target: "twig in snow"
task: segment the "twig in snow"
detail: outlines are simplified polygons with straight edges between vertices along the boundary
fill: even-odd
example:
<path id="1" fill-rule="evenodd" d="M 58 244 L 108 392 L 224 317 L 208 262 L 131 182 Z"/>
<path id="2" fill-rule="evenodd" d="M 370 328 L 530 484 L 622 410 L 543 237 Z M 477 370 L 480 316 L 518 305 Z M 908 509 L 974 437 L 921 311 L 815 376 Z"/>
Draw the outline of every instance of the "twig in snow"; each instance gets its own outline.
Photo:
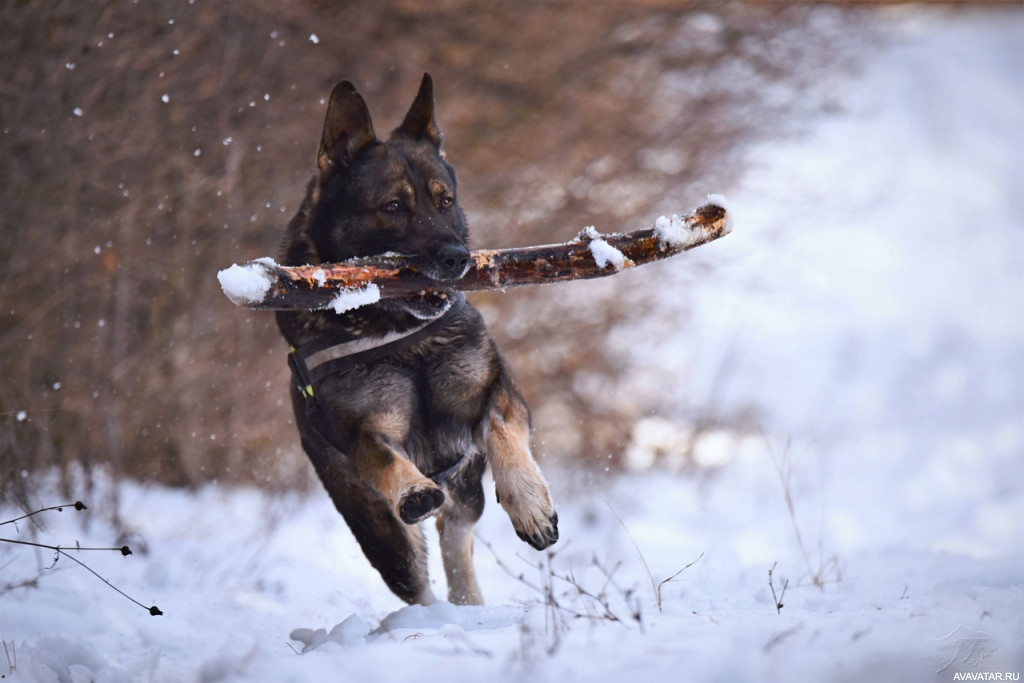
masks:
<path id="1" fill-rule="evenodd" d="M 781 610 L 785 604 L 782 601 L 789 583 L 789 579 L 785 579 L 781 588 L 781 592 L 777 595 L 775 589 L 773 579 L 773 571 L 777 565 L 777 561 L 768 571 L 768 581 L 776 608 L 778 613 L 781 614 Z"/>
<path id="2" fill-rule="evenodd" d="M 659 587 L 656 583 L 644 556 L 635 540 L 621 518 L 608 501 L 604 500 L 605 504 L 616 518 L 635 548 L 646 573 L 650 581 L 655 596 L 659 612 L 660 614 L 662 610 Z"/>
<path id="3" fill-rule="evenodd" d="M 827 583 L 840 581 L 842 577 L 842 567 L 838 558 L 834 554 L 826 560 L 822 558 L 824 554 L 820 540 L 817 566 L 812 565 L 809 553 L 798 523 L 792 492 L 793 463 L 791 457 L 791 439 L 787 438 L 781 454 L 777 453 L 771 442 L 765 436 L 774 466 L 782 488 L 786 505 L 796 537 L 797 543 L 812 583 L 822 591 Z M 834 579 L 826 579 L 825 575 L 829 572 L 834 573 Z"/>
<path id="4" fill-rule="evenodd" d="M 621 561 L 609 569 L 602 564 L 595 555 L 592 559 L 592 566 L 596 567 L 605 577 L 605 582 L 597 594 L 583 587 L 571 573 L 565 576 L 554 576 L 575 588 L 580 598 L 588 598 L 601 608 L 602 612 L 596 617 L 624 624 L 624 620 L 613 611 L 607 590 L 608 586 L 614 587 L 621 597 L 623 602 L 630 611 L 630 618 L 636 622 L 642 633 L 644 629 L 640 599 L 634 595 L 634 588 L 624 588 L 617 583 L 614 577 L 615 573 L 621 565 Z M 584 607 L 589 610 L 589 605 L 584 601 Z"/>
<path id="5" fill-rule="evenodd" d="M 450 650 L 427 646 L 425 650 L 444 655 L 452 654 L 457 655 L 471 655 L 489 659 L 493 657 L 493 652 L 474 643 L 465 633 L 459 632 L 452 632 L 444 634 L 445 639 L 452 645 Z M 418 636 L 423 634 L 413 634 Z"/>
<path id="6" fill-rule="evenodd" d="M 562 633 L 568 631 L 571 621 L 579 619 L 616 622 L 625 625 L 633 619 L 643 631 L 643 624 L 639 600 L 632 589 L 623 589 L 613 578 L 619 564 L 609 570 L 595 556 L 591 563 L 605 576 L 601 588 L 588 588 L 571 572 L 561 575 L 554 567 L 553 562 L 558 553 L 552 549 L 545 552 L 543 560 L 531 564 L 538 573 L 539 581 L 533 581 L 528 578 L 526 572 L 514 571 L 497 554 L 489 543 L 480 538 L 481 543 L 489 550 L 502 570 L 538 595 L 544 607 L 545 631 L 550 638 L 547 649 L 548 654 L 553 654 L 560 646 Z M 630 612 L 629 619 L 620 617 L 620 608 L 613 605 L 616 591 Z M 557 587 L 564 583 L 568 588 L 564 591 Z M 609 587 L 616 589 L 610 593 Z"/>
<path id="7" fill-rule="evenodd" d="M 702 559 L 704 553 L 702 551 L 699 556 L 694 560 L 680 569 L 676 573 L 660 582 L 657 586 L 655 591 L 657 603 L 660 612 L 662 603 L 661 590 L 664 585 L 672 581 L 681 574 Z"/>
<path id="8" fill-rule="evenodd" d="M 19 521 L 47 511 L 55 511 L 62 512 L 64 507 L 74 507 L 75 511 L 80 511 L 88 509 L 82 501 L 77 501 L 72 504 L 70 504 L 46 507 L 10 520 L 0 522 L 0 526 L 7 524 L 15 524 Z"/>
<path id="9" fill-rule="evenodd" d="M 800 631 L 803 627 L 803 623 L 799 623 L 788 629 L 774 634 L 765 644 L 762 649 L 763 653 L 768 653 L 787 639 Z"/>
<path id="10" fill-rule="evenodd" d="M 82 567 L 109 587 L 133 603 L 146 610 L 153 616 L 159 616 L 164 613 L 155 605 L 147 607 L 124 592 L 94 570 L 85 563 L 69 553 L 69 549 L 59 546 L 16 539 L 0 538 L 0 542 L 39 548 L 50 550 L 55 553 L 53 563 L 50 568 L 54 567 L 61 556 L 66 557 Z M 7 524 L 15 524 L 19 521 L 47 511 L 62 511 L 64 507 L 73 507 L 77 511 L 88 509 L 80 500 L 73 504 L 46 507 L 10 520 L 0 522 L 0 526 Z M 82 547 L 76 543 L 74 550 L 81 551 L 113 551 L 120 552 L 122 556 L 127 556 L 133 553 L 127 544 L 120 547 Z"/>
<path id="11" fill-rule="evenodd" d="M 17 666 L 16 645 L 14 640 L 12 640 L 9 647 L 6 640 L 3 640 L 3 646 L 7 662 L 8 674 L 14 674 L 17 670 Z"/>
<path id="12" fill-rule="evenodd" d="M 657 584 L 653 575 L 639 546 L 621 518 L 607 501 L 604 501 L 620 524 L 636 550 L 642 564 L 651 583 L 659 613 L 662 613 L 662 607 L 663 603 L 661 590 L 664 585 L 677 577 L 684 571 L 692 566 L 703 557 L 703 552 L 693 561 L 686 565 L 671 576 Z"/>

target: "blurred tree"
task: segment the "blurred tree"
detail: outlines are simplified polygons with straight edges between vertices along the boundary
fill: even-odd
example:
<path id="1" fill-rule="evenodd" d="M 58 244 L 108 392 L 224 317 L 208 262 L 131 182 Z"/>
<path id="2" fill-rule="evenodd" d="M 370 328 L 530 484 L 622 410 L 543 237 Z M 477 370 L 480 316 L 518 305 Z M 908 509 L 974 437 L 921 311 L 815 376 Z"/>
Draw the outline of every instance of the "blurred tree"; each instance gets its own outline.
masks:
<path id="1" fill-rule="evenodd" d="M 744 139 L 786 130 L 821 97 L 809 97 L 844 54 L 842 25 L 855 16 L 794 5 L 663 1 L 482 3 L 471 0 L 242 3 L 15 1 L 0 6 L 0 197 L 0 317 L 0 490 L 23 499 L 34 476 L 56 469 L 77 486 L 99 465 L 113 474 L 179 485 L 223 480 L 284 488 L 311 481 L 287 407 L 285 349 L 269 315 L 236 309 L 220 294 L 214 273 L 231 263 L 271 254 L 311 175 L 325 96 L 341 77 L 357 82 L 383 132 L 399 121 L 423 70 L 434 73 L 447 152 L 459 170 L 462 196 L 478 247 L 563 241 L 591 223 L 604 232 L 642 227 L 660 213 L 691 208 L 733 171 Z M 628 368 L 605 342 L 605 331 L 649 313 L 646 302 L 627 298 L 611 283 L 477 297 L 531 399 L 542 452 L 603 464 L 616 457 L 636 415 L 649 408 L 616 394 L 615 383 Z"/>

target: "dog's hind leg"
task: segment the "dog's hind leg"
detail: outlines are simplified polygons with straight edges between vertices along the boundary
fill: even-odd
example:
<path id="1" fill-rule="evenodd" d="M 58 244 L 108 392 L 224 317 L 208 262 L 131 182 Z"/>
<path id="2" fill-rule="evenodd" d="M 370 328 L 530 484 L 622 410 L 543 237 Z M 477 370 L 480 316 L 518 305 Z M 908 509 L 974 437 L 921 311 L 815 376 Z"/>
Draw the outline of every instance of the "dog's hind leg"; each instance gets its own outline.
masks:
<path id="1" fill-rule="evenodd" d="M 408 525 L 396 519 L 383 505 L 362 507 L 354 514 L 342 513 L 366 556 L 379 573 L 392 592 L 409 604 L 432 604 L 436 599 L 430 587 L 427 564 L 427 550 L 422 527 L 418 525 Z"/>
<path id="2" fill-rule="evenodd" d="M 502 369 L 492 389 L 488 413 L 485 418 L 486 449 L 487 457 L 492 469 L 497 499 L 510 518 L 518 536 L 536 549 L 544 549 L 558 540 L 557 516 L 546 483 L 532 455 L 530 448 L 530 425 L 529 412 L 525 402 L 515 389 L 511 376 L 506 368 Z"/>
<path id="3" fill-rule="evenodd" d="M 437 521 L 442 558 L 448 586 L 448 601 L 454 604 L 482 605 L 483 599 L 476 577 L 473 561 L 473 527 L 482 514 L 484 498 L 480 479 L 485 462 L 482 457 L 477 459 L 479 466 L 474 466 L 474 471 L 459 476 L 447 485 L 448 495 Z"/>
<path id="4" fill-rule="evenodd" d="M 367 486 L 350 469 L 337 465 L 330 456 L 313 458 L 316 470 L 336 507 L 343 517 L 369 561 L 379 573 L 389 588 L 400 598 L 410 604 L 429 604 L 436 601 L 428 581 L 427 552 L 421 525 L 407 525 L 394 515 L 385 501 Z"/>
<path id="5" fill-rule="evenodd" d="M 445 572 L 448 585 L 448 601 L 454 604 L 483 605 L 483 598 L 476 577 L 473 562 L 473 524 L 456 519 L 447 518 L 443 513 L 438 517 L 437 524 L 440 536 L 440 544 Z"/>

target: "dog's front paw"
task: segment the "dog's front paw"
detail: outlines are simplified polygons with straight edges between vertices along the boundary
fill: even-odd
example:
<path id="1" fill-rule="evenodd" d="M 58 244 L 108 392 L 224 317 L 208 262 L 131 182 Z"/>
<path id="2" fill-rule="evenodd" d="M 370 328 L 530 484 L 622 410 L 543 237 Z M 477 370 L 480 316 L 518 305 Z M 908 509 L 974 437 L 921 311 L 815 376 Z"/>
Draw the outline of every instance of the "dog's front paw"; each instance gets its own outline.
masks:
<path id="1" fill-rule="evenodd" d="M 507 513 L 519 538 L 538 550 L 542 550 L 555 543 L 559 539 L 558 525 L 558 517 L 555 511 L 546 486 L 542 480 L 530 482 L 521 481 L 519 487 L 500 486 L 496 487 L 496 493 L 499 503 Z"/>
<path id="2" fill-rule="evenodd" d="M 559 539 L 559 534 L 557 525 L 558 521 L 558 517 L 556 512 L 552 510 L 549 516 L 544 519 L 538 524 L 532 525 L 531 530 L 513 525 L 519 538 L 538 550 L 542 550 L 555 543 Z"/>
<path id="3" fill-rule="evenodd" d="M 398 506 L 399 516 L 406 524 L 415 524 L 437 512 L 443 504 L 445 499 L 444 493 L 435 485 L 415 485 L 403 494 Z"/>

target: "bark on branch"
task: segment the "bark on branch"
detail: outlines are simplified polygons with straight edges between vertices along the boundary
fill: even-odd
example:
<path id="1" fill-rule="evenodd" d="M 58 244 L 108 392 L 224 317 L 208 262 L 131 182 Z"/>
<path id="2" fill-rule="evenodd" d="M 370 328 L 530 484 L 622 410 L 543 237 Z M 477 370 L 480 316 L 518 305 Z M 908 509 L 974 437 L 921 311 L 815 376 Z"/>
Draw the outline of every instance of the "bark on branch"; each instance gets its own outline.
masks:
<path id="1" fill-rule="evenodd" d="M 708 202 L 685 216 L 661 217 L 652 227 L 625 234 L 600 235 L 592 228 L 585 229 L 573 240 L 562 244 L 498 250 L 479 250 L 471 252 L 472 262 L 466 274 L 458 280 L 434 280 L 417 271 L 405 255 L 388 254 L 332 264 L 296 266 L 282 266 L 267 258 L 224 269 L 218 276 L 226 296 L 236 305 L 265 310 L 313 310 L 334 307 L 339 310 L 369 303 L 384 298 L 412 295 L 426 291 L 438 292 L 487 290 L 607 276 L 640 265 L 667 258 L 714 240 L 730 232 L 727 210 L 710 195 Z"/>

